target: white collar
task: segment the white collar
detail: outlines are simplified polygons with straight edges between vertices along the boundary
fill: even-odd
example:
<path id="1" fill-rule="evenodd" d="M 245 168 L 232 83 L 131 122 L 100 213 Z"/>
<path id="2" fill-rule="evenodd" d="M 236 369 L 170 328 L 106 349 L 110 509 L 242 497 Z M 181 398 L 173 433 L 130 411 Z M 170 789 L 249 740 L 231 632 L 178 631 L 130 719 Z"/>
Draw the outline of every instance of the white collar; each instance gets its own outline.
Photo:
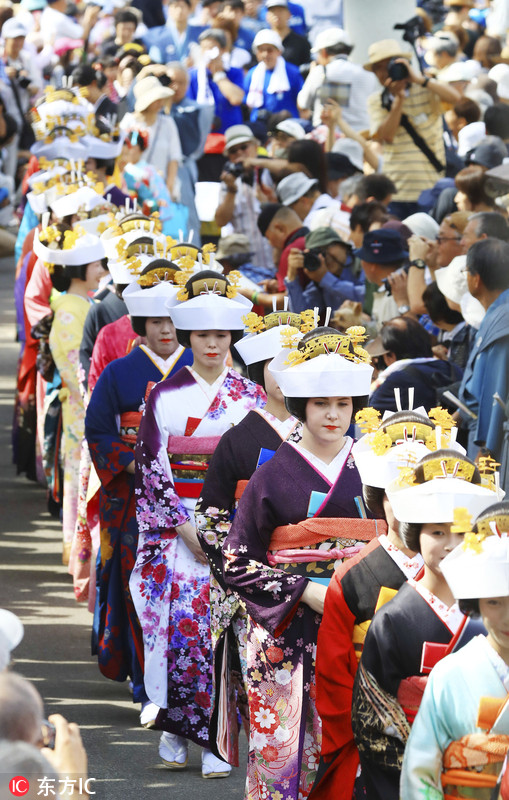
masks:
<path id="1" fill-rule="evenodd" d="M 423 561 L 422 556 L 418 553 L 412 558 L 404 553 L 391 542 L 386 534 L 382 534 L 378 538 L 381 545 L 404 574 L 407 580 L 414 578 L 423 566 Z"/>

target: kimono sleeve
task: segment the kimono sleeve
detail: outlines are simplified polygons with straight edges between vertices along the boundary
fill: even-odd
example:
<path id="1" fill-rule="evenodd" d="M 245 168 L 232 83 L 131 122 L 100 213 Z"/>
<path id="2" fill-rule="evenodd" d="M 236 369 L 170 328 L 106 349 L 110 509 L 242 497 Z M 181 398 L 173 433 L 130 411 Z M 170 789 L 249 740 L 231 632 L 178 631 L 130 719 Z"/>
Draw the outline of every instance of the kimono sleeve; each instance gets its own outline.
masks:
<path id="1" fill-rule="evenodd" d="M 139 429 L 136 447 L 136 454 L 135 490 L 137 510 L 137 519 L 140 533 L 160 531 L 164 531 L 189 521 L 189 516 L 174 487 L 172 472 L 167 452 L 167 444 L 169 432 L 167 419 L 169 408 L 165 409 L 159 386 L 156 386 L 149 396 Z"/>
<path id="2" fill-rule="evenodd" d="M 101 375 L 92 393 L 87 410 L 85 420 L 85 436 L 89 445 L 91 455 L 95 468 L 103 486 L 106 486 L 134 460 L 133 450 L 122 440 L 119 434 L 117 416 L 120 412 L 119 386 L 111 369 L 107 369 Z"/>
<path id="3" fill-rule="evenodd" d="M 223 575 L 221 546 L 230 529 L 235 500 L 235 494 L 237 482 L 234 465 L 235 461 L 228 435 L 223 435 L 213 455 L 205 479 L 201 495 L 195 508 L 195 516 L 196 530 L 202 548 L 207 557 L 214 576 L 225 592 L 227 588 Z"/>
<path id="4" fill-rule="evenodd" d="M 57 309 L 51 328 L 49 342 L 52 354 L 63 384 L 70 393 L 80 395 L 80 388 L 78 375 L 79 371 L 79 348 L 81 340 L 81 328 L 79 319 L 73 312 Z"/>
<path id="5" fill-rule="evenodd" d="M 400 797 L 406 800 L 420 800 L 424 797 L 430 800 L 440 800 L 444 797 L 441 785 L 442 760 L 444 751 L 452 739 L 448 730 L 444 714 L 451 710 L 446 698 L 442 697 L 439 687 L 443 680 L 442 672 L 440 663 L 432 672 L 428 680 L 405 750 L 400 787 Z"/>
<path id="6" fill-rule="evenodd" d="M 277 493 L 277 455 L 255 472 L 244 491 L 231 528 L 223 546 L 223 568 L 225 581 L 243 600 L 251 617 L 276 637 L 280 635 L 297 610 L 301 596 L 308 582 L 306 578 L 288 574 L 281 570 L 268 566 L 267 553 L 273 531 L 282 521 L 276 505 L 285 501 Z"/>

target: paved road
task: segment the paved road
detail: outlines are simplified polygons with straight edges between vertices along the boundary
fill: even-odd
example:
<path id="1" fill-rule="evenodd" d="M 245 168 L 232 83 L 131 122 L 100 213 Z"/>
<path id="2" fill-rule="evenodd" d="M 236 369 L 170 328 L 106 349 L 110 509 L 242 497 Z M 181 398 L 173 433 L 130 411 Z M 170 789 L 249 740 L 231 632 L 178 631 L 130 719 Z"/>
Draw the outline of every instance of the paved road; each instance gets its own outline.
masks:
<path id="1" fill-rule="evenodd" d="M 188 770 L 178 773 L 167 771 L 160 762 L 157 754 L 158 733 L 139 728 L 137 706 L 132 705 L 126 684 L 117 684 L 102 677 L 90 652 L 91 616 L 85 607 L 75 602 L 70 577 L 60 563 L 61 540 L 59 523 L 46 514 L 44 489 L 22 477 L 16 477 L 11 460 L 10 441 L 16 365 L 20 346 L 15 341 L 13 292 L 14 270 L 11 260 L 2 259 L 0 263 L 0 605 L 18 614 L 25 625 L 25 638 L 15 652 L 14 669 L 34 682 L 43 697 L 47 714 L 58 712 L 80 725 L 89 758 L 89 775 L 96 779 L 97 797 L 112 800 L 168 800 L 175 798 L 218 800 L 228 796 L 229 800 L 242 800 L 245 774 L 243 767 L 234 770 L 228 780 L 204 781 L 201 776 L 199 747 L 191 745 Z"/>

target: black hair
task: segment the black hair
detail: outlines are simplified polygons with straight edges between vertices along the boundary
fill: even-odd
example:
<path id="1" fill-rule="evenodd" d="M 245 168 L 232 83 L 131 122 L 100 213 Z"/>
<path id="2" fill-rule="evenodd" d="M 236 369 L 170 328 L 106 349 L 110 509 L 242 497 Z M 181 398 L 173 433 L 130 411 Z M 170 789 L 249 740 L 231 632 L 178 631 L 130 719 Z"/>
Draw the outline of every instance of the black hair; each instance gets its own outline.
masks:
<path id="1" fill-rule="evenodd" d="M 469 617 L 480 617 L 480 608 L 478 599 L 460 599 L 458 602 L 459 608 L 462 613 Z"/>
<path id="2" fill-rule="evenodd" d="M 53 271 L 50 276 L 53 287 L 60 292 L 64 292 L 68 291 L 72 279 L 77 278 L 85 282 L 88 264 L 84 265 L 69 266 L 53 265 Z"/>
<path id="3" fill-rule="evenodd" d="M 146 334 L 146 323 L 147 317 L 130 316 L 131 324 L 133 329 L 138 336 L 144 337 Z"/>
<path id="4" fill-rule="evenodd" d="M 222 5 L 221 3 L 220 11 L 226 7 L 231 7 L 231 8 L 240 10 L 244 12 L 245 8 L 243 0 L 223 0 Z"/>
<path id="5" fill-rule="evenodd" d="M 190 337 L 193 330 L 188 330 L 176 329 L 176 334 L 179 344 L 186 348 L 191 348 L 191 344 Z M 244 337 L 244 330 L 230 330 L 231 338 L 230 348 Z"/>
<path id="6" fill-rule="evenodd" d="M 468 250 L 466 265 L 470 274 L 479 276 L 485 288 L 489 291 L 503 291 L 509 288 L 509 242 L 491 237 L 474 243 Z"/>
<path id="7" fill-rule="evenodd" d="M 381 519 L 385 520 L 386 518 L 383 502 L 385 497 L 385 490 L 386 489 L 363 484 L 362 491 L 365 504 L 367 508 L 373 515 L 375 519 Z"/>
<path id="8" fill-rule="evenodd" d="M 451 309 L 448 305 L 446 299 L 438 287 L 437 283 L 434 281 L 427 286 L 422 296 L 422 299 L 431 320 L 436 324 L 443 322 L 447 324 L 457 325 L 463 321 L 463 316 L 459 311 Z"/>
<path id="9" fill-rule="evenodd" d="M 375 173 L 368 175 L 364 175 L 360 180 L 356 193 L 359 200 L 363 202 L 371 197 L 375 200 L 382 202 L 390 195 L 396 194 L 397 188 L 392 179 L 382 173 Z"/>
<path id="10" fill-rule="evenodd" d="M 224 32 L 218 29 L 208 28 L 199 35 L 198 40 L 200 43 L 208 39 L 212 39 L 223 49 L 227 49 L 227 40 L 226 36 Z"/>
<path id="11" fill-rule="evenodd" d="M 294 140 L 288 148 L 288 154 L 287 158 L 289 163 L 299 163 L 304 165 L 311 177 L 318 180 L 321 192 L 326 192 L 327 184 L 327 162 L 322 147 L 316 142 L 308 139 Z"/>
<path id="12" fill-rule="evenodd" d="M 106 81 L 106 76 L 101 71 L 97 70 L 90 64 L 81 64 L 73 70 L 72 76 L 74 84 L 79 86 L 86 87 L 91 85 L 95 81 L 99 89 L 105 85 Z"/>
<path id="13" fill-rule="evenodd" d="M 260 360 L 262 361 L 255 362 L 247 366 L 247 370 L 249 379 L 259 385 L 265 390 L 265 386 L 264 371 L 267 360 Z M 268 359 L 269 361 L 272 359 Z"/>
<path id="14" fill-rule="evenodd" d="M 469 218 L 468 223 L 475 221 L 476 225 L 476 236 L 480 237 L 484 234 L 485 236 L 500 239 L 504 241 L 509 241 L 509 226 L 505 217 L 500 213 L 496 211 L 490 212 L 479 212 L 473 215 Z"/>
<path id="15" fill-rule="evenodd" d="M 372 201 L 366 201 L 355 205 L 352 210 L 350 218 L 350 226 L 351 230 L 355 230 L 357 226 L 360 226 L 363 233 L 367 233 L 370 229 L 373 222 L 385 223 L 389 219 L 386 206 L 377 199 Z"/>
<path id="16" fill-rule="evenodd" d="M 117 11 L 114 17 L 114 22 L 115 28 L 118 24 L 125 23 L 131 23 L 135 25 L 135 29 L 138 25 L 138 19 L 136 15 L 132 12 L 126 9 L 122 9 Z"/>
<path id="17" fill-rule="evenodd" d="M 474 531 L 478 532 L 478 524 L 486 520 L 491 520 L 496 515 L 509 515 L 509 501 L 505 500 L 496 503 L 489 506 L 475 518 Z"/>
<path id="18" fill-rule="evenodd" d="M 332 56 L 345 55 L 349 56 L 353 49 L 353 46 L 348 44 L 341 42 L 335 45 L 325 48 L 324 48 L 328 54 Z"/>
<path id="19" fill-rule="evenodd" d="M 115 292 L 116 296 L 120 299 L 123 299 L 122 294 L 123 296 L 123 291 L 126 289 L 128 284 L 114 284 L 115 288 Z"/>
<path id="20" fill-rule="evenodd" d="M 456 117 L 465 119 L 466 123 L 468 124 L 479 121 L 481 114 L 480 106 L 473 100 L 467 97 L 463 97 L 452 107 Z"/>
<path id="21" fill-rule="evenodd" d="M 97 168 L 105 168 L 107 177 L 113 175 L 115 168 L 115 159 L 106 159 L 93 157 Z"/>
<path id="22" fill-rule="evenodd" d="M 402 317 L 400 316 L 386 322 L 383 326 L 381 332 L 381 337 L 383 346 L 386 351 L 394 354 L 397 360 L 407 358 L 432 357 L 431 340 L 430 335 L 420 323 L 409 317 Z"/>
<path id="23" fill-rule="evenodd" d="M 420 541 L 419 541 L 422 528 L 424 523 L 415 523 L 399 522 L 399 535 L 405 546 L 406 547 L 414 552 L 420 553 Z"/>
<path id="24" fill-rule="evenodd" d="M 509 139 L 509 106 L 504 103 L 498 102 L 486 109 L 484 116 L 484 120 L 486 127 L 486 135 L 492 135 L 500 137 L 503 141 Z"/>
<path id="25" fill-rule="evenodd" d="M 306 421 L 306 408 L 308 401 L 313 398 L 285 397 L 285 405 L 289 413 L 291 414 L 303 423 Z M 352 400 L 352 415 L 351 420 L 353 421 L 357 412 L 366 407 L 368 403 L 368 397 L 366 396 L 360 397 L 356 396 L 351 398 Z"/>

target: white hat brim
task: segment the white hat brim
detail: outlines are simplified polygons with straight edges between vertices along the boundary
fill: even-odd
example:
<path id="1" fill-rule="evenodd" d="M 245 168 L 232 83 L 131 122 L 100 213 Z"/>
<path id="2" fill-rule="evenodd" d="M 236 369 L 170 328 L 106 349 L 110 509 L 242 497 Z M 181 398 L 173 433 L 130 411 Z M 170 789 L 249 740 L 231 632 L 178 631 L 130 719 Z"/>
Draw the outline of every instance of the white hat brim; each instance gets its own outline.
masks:
<path id="1" fill-rule="evenodd" d="M 289 332 L 295 332 L 296 329 L 288 325 L 283 324 L 257 334 L 250 334 L 239 341 L 234 346 L 246 365 L 248 365 L 275 358 L 282 349 L 282 334 Z"/>
<path id="2" fill-rule="evenodd" d="M 296 365 L 285 365 L 291 351 L 285 349 L 277 355 L 269 366 L 270 371 L 278 384 L 284 396 L 305 398 L 316 397 L 344 397 L 365 396 L 369 394 L 373 370 L 371 366 L 363 362 L 355 363 L 337 354 L 322 354 Z"/>
<path id="3" fill-rule="evenodd" d="M 252 307 L 252 303 L 241 295 L 236 296 L 235 300 L 212 294 L 207 294 L 189 299 L 168 310 L 176 328 L 182 330 L 244 330 L 244 325 L 243 319 Z"/>
<path id="4" fill-rule="evenodd" d="M 144 289 L 134 282 L 127 286 L 122 295 L 130 315 L 138 317 L 165 317 L 169 316 L 168 309 L 171 305 L 177 303 L 177 294 L 180 287 L 166 281 L 162 281 L 149 288 Z"/>
<path id="5" fill-rule="evenodd" d="M 479 552 L 467 547 L 462 544 L 457 547 L 442 560 L 440 568 L 456 600 L 504 597 L 509 596 L 509 538 L 505 535 L 491 535 L 484 538 Z"/>
<path id="6" fill-rule="evenodd" d="M 466 508 L 469 514 L 474 518 L 492 504 L 503 497 L 504 493 L 500 490 L 499 494 L 485 487 L 457 478 L 438 478 L 410 487 L 400 487 L 398 479 L 386 487 L 386 492 L 395 517 L 399 522 L 412 523 L 452 523 L 454 519 L 454 510 L 459 507 Z"/>

